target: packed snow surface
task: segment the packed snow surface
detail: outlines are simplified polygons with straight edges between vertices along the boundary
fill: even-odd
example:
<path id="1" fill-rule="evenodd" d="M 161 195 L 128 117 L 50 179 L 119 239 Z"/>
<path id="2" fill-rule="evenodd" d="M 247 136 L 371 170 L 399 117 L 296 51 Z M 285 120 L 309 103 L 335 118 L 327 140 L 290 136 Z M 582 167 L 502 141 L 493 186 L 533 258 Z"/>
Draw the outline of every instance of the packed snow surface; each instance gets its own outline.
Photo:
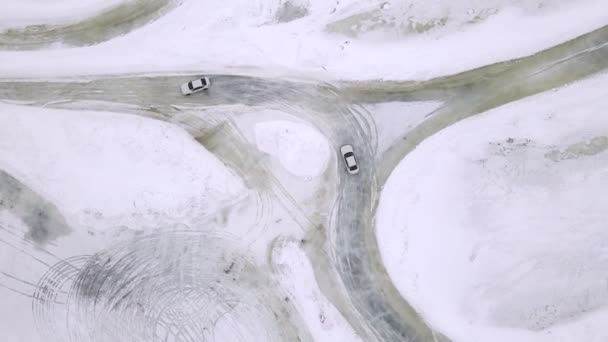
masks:
<path id="1" fill-rule="evenodd" d="M 398 139 L 402 137 L 411 130 L 423 121 L 442 105 L 442 102 L 436 101 L 417 101 L 413 102 L 387 102 L 375 104 L 365 104 L 366 109 L 371 113 L 378 131 L 378 147 L 377 156 L 382 156 L 382 153 L 394 144 L 398 143 Z"/>
<path id="2" fill-rule="evenodd" d="M 449 127 L 425 141 L 403 160 L 390 177 L 382 194 L 378 211 L 377 236 L 387 270 L 400 291 L 431 325 L 457 341 L 605 341 L 608 337 L 605 323 L 608 318 L 607 242 L 608 198 L 604 193 L 608 186 L 608 115 L 608 75 L 601 76 L 503 106 Z"/>
<path id="3" fill-rule="evenodd" d="M 139 227 L 150 225 L 157 226 L 165 219 L 180 220 L 185 224 L 193 223 L 231 203 L 245 193 L 243 181 L 183 130 L 173 125 L 159 121 L 126 114 L 48 109 L 0 104 L 0 167 L 46 197 L 79 225 L 93 225 L 103 217 L 103 221 L 121 225 L 130 225 L 136 222 Z"/>
<path id="4" fill-rule="evenodd" d="M 269 121 L 257 123 L 254 127 L 256 142 L 258 149 L 277 158 L 285 169 L 293 175 L 301 177 L 316 177 L 322 174 L 326 170 L 330 157 L 330 150 L 328 141 L 318 130 L 306 124 L 290 121 L 282 120 L 280 121 Z"/>
<path id="5" fill-rule="evenodd" d="M 247 192 L 241 179 L 179 127 L 164 122 L 126 114 L 77 110 L 64 110 L 0 104 L 0 178 L 4 176 L 0 191 L 0 295 L 3 305 L 0 311 L 0 329 L 5 341 L 66 341 L 65 334 L 81 328 L 76 317 L 70 326 L 61 320 L 68 317 L 61 301 L 49 303 L 49 322 L 40 323 L 39 318 L 47 311 L 32 309 L 41 302 L 32 299 L 32 295 L 51 294 L 63 281 L 60 276 L 73 277 L 74 265 L 67 274 L 56 272 L 57 280 L 45 285 L 42 276 L 48 274 L 50 266 L 79 262 L 95 253 L 101 253 L 139 232 L 146 234 L 164 233 L 174 228 L 198 230 L 209 229 L 204 220 L 241 198 Z M 14 202 L 31 206 L 30 211 L 33 216 L 38 208 L 35 200 L 53 203 L 72 229 L 58 239 L 40 247 L 26 236 L 33 228 L 15 214 Z M 226 236 L 223 232 L 215 245 L 204 245 L 197 258 L 204 254 L 207 265 L 196 262 L 206 273 L 224 275 L 219 258 L 226 256 L 227 250 L 239 245 L 221 245 Z M 221 320 L 215 327 L 215 333 L 225 340 L 234 335 L 236 325 Z M 40 197 L 25 198 L 27 191 L 12 191 L 3 174 L 8 174 Z M 246 324 L 261 322 L 262 310 L 240 317 L 238 329 L 247 329 Z M 144 249 L 128 254 L 143 257 L 135 265 L 152 265 L 142 260 L 163 249 Z M 121 275 L 113 273 L 97 284 L 119 281 Z M 41 327 L 52 323 L 53 319 L 59 322 L 47 336 Z M 213 316 L 211 309 L 198 316 L 203 320 Z M 138 277 L 139 284 L 144 284 L 146 277 Z M 152 278 L 160 276 L 158 272 L 149 272 Z M 187 271 L 172 267 L 176 274 Z M 49 217 L 48 205 L 42 216 Z M 130 286 L 136 282 L 134 277 L 128 280 Z M 67 297 L 66 292 L 60 291 L 62 299 Z M 180 299 L 170 302 L 180 306 Z M 100 318 L 100 325 L 108 323 Z M 169 276 L 166 271 L 160 275 Z M 210 279 L 196 279 L 203 282 Z"/>

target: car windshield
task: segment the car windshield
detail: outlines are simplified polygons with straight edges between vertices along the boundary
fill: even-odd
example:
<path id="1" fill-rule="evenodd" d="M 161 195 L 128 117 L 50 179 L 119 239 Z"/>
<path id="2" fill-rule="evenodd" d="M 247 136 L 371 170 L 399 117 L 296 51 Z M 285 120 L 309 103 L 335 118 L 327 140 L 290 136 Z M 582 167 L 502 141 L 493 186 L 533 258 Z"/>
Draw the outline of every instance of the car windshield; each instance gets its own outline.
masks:
<path id="1" fill-rule="evenodd" d="M 193 87 L 193 83 L 192 82 L 188 82 L 188 88 L 191 90 L 195 89 Z"/>
<path id="2" fill-rule="evenodd" d="M 358 166 L 357 165 L 353 165 L 349 167 L 350 171 L 354 171 L 358 169 Z"/>
<path id="3" fill-rule="evenodd" d="M 201 83 L 203 86 L 207 84 L 206 79 L 202 78 L 204 79 L 200 79 Z"/>

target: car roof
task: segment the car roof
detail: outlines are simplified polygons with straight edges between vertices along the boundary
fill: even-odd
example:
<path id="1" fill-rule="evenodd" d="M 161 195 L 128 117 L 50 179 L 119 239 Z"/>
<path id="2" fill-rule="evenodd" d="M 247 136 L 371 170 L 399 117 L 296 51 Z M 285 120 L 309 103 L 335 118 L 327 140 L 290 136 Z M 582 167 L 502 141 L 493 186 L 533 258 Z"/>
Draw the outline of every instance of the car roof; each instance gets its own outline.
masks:
<path id="1" fill-rule="evenodd" d="M 345 159 L 347 163 L 349 166 L 356 165 L 357 165 L 356 159 L 353 154 L 352 156 L 346 157 Z"/>

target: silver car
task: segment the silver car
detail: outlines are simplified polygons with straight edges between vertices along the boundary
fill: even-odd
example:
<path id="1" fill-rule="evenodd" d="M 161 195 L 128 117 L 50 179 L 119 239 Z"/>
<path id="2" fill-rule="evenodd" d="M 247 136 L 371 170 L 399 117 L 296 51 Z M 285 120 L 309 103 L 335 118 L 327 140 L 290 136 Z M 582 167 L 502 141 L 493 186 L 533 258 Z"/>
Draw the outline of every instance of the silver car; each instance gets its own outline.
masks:
<path id="1" fill-rule="evenodd" d="M 183 95 L 190 95 L 197 92 L 205 90 L 209 88 L 210 84 L 209 78 L 205 77 L 198 79 L 182 84 L 180 88 Z"/>
<path id="2" fill-rule="evenodd" d="M 356 174 L 359 172 L 359 168 L 357 164 L 357 161 L 355 157 L 353 147 L 350 145 L 345 145 L 340 148 L 340 150 L 342 155 L 346 166 L 347 171 L 351 174 Z"/>

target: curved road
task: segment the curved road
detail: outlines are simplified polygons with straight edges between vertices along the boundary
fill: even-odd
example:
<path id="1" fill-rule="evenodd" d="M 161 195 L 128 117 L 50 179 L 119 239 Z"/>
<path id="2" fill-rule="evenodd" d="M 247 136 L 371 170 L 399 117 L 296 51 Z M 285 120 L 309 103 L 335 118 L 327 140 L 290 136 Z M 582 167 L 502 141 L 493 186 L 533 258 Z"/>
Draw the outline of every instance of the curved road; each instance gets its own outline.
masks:
<path id="1" fill-rule="evenodd" d="M 58 43 L 76 47 L 96 44 L 127 33 L 150 22 L 162 16 L 179 4 L 178 0 L 135 0 L 122 3 L 106 10 L 97 15 L 72 24 L 62 25 L 37 25 L 0 31 L 0 50 L 21 50 L 36 49 Z"/>
<path id="2" fill-rule="evenodd" d="M 368 165 L 355 177 L 348 175 L 340 163 L 339 177 L 340 199 L 337 206 L 334 249 L 336 268 L 344 287 L 349 293 L 349 299 L 360 314 L 347 316 L 352 324 L 359 327 L 358 331 L 381 340 L 404 340 L 404 336 L 428 339 L 431 333 L 393 287 L 381 264 L 376 263 L 377 257 L 369 258 L 368 245 L 361 238 L 364 233 L 372 231 L 372 209 L 378 197 L 373 164 L 375 149 L 375 129 L 366 113 L 340 94 L 339 90 L 326 84 L 305 83 L 224 75 L 212 75 L 213 87 L 207 92 L 195 96 L 183 97 L 176 86 L 196 75 L 184 76 L 126 77 L 114 77 L 75 82 L 67 81 L 42 82 L 38 81 L 0 82 L 0 98 L 36 106 L 118 110 L 142 114 L 180 124 L 197 138 L 206 133 L 174 119 L 189 108 L 233 104 L 283 109 L 315 124 L 330 140 L 337 150 L 344 143 L 353 144 L 362 165 Z M 360 326 L 371 321 L 370 329 Z M 344 312 L 350 308 L 339 308 Z M 34 94 L 29 89 L 37 89 Z"/>

